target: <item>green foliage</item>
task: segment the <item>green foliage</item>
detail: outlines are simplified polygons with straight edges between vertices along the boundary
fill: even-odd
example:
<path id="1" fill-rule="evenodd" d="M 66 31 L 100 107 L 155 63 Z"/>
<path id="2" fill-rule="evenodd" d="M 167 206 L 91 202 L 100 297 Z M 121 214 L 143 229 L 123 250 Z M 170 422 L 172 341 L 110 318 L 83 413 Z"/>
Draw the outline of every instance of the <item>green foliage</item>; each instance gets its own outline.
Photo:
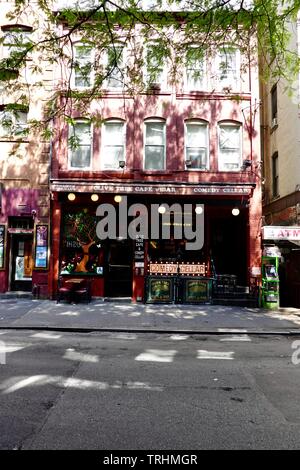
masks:
<path id="1" fill-rule="evenodd" d="M 31 18 L 44 18 L 46 22 L 37 20 L 36 29 L 40 33 L 35 43 L 29 36 L 21 37 L 19 44 L 14 38 L 12 53 L 0 62 L 0 81 L 12 91 L 17 87 L 28 58 L 33 57 L 35 52 L 46 62 L 62 68 L 64 63 L 76 72 L 85 87 L 74 88 L 70 72 L 62 86 L 64 99 L 54 90 L 44 109 L 44 120 L 38 124 L 47 126 L 55 117 L 70 115 L 70 106 L 85 117 L 91 101 L 102 96 L 108 78 L 118 72 L 124 83 L 124 93 L 136 94 L 142 91 L 149 85 L 157 82 L 166 60 L 171 67 L 171 77 L 176 83 L 181 66 L 192 67 L 202 58 L 204 51 L 208 54 L 225 45 L 232 44 L 240 48 L 247 56 L 260 56 L 262 65 L 261 73 L 264 78 L 278 79 L 282 77 L 292 83 L 299 70 L 299 56 L 290 46 L 290 22 L 297 20 L 300 0 L 255 0 L 251 3 L 245 0 L 226 1 L 214 0 L 157 0 L 154 7 L 142 10 L 142 0 L 126 0 L 122 1 L 106 0 L 73 2 L 75 6 L 52 12 L 49 0 L 33 2 L 26 0 L 16 0 L 8 17 L 17 24 L 19 15 L 23 14 Z M 131 56 L 124 66 L 120 60 L 120 44 L 131 44 Z M 80 62 L 76 56 L 74 46 L 79 37 L 82 45 L 82 54 L 86 53 L 86 59 Z M 42 72 L 41 63 L 31 63 L 31 72 L 38 74 Z M 98 51 L 92 60 L 87 58 L 91 45 Z M 147 53 L 143 52 L 140 39 L 143 35 L 148 46 Z M 70 140 L 70 146 L 74 148 L 79 144 L 75 134 Z M 142 72 L 146 64 L 148 69 L 146 84 Z M 104 51 L 108 57 L 106 67 L 102 62 Z M 195 67 L 195 80 L 201 72 Z M 58 25 L 65 25 L 59 31 Z M 101 123 L 101 117 L 96 119 Z"/>

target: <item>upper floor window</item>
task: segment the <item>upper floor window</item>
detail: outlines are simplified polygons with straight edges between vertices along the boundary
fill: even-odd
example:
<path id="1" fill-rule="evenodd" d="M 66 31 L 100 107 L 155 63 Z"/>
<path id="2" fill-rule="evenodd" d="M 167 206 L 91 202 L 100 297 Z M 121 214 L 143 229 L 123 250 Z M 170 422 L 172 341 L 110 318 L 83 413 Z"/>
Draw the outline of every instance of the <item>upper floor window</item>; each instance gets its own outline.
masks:
<path id="1" fill-rule="evenodd" d="M 69 164 L 70 168 L 83 169 L 89 169 L 91 165 L 91 151 L 92 145 L 91 130 L 91 126 L 89 122 L 85 121 L 75 121 L 74 123 L 69 125 Z"/>
<path id="2" fill-rule="evenodd" d="M 272 195 L 273 197 L 277 197 L 279 194 L 279 179 L 278 160 L 278 152 L 275 152 L 272 157 Z"/>
<path id="3" fill-rule="evenodd" d="M 224 46 L 219 50 L 217 64 L 218 62 L 218 68 L 217 72 L 218 76 L 218 81 L 222 88 L 228 87 L 235 89 L 239 86 L 240 74 L 240 54 L 238 49 L 234 47 L 230 46 Z"/>
<path id="4" fill-rule="evenodd" d="M 122 88 L 124 83 L 123 69 L 124 65 L 124 47 L 120 44 L 116 44 L 116 45 L 107 49 L 105 56 L 105 63 L 106 67 L 105 74 L 106 78 L 105 82 L 107 88 L 111 89 Z"/>
<path id="5" fill-rule="evenodd" d="M 147 85 L 152 86 L 162 87 L 166 86 L 166 63 L 168 56 L 166 51 L 164 47 L 158 44 L 154 43 L 152 44 L 148 44 L 145 51 L 145 81 Z"/>
<path id="6" fill-rule="evenodd" d="M 241 141 L 242 143 L 241 135 L 242 129 L 240 124 L 232 122 L 228 122 L 219 124 L 219 146 L 219 171 L 239 171 L 241 166 L 241 158 L 242 154 Z"/>
<path id="7" fill-rule="evenodd" d="M 277 126 L 277 110 L 278 112 L 277 105 L 277 85 L 274 85 L 271 90 L 271 110 L 272 126 L 273 128 L 276 124 Z"/>
<path id="8" fill-rule="evenodd" d="M 27 130 L 27 109 L 21 106 L 20 107 L 16 106 L 8 106 L 1 109 L 0 112 L 0 137 L 7 137 L 12 136 L 17 137 L 21 137 L 25 135 Z"/>
<path id="9" fill-rule="evenodd" d="M 1 28 L 4 34 L 3 40 L 2 45 L 3 43 L 3 57 L 7 58 L 16 53 L 21 54 L 25 52 L 30 46 L 31 42 L 31 38 L 32 28 L 27 26 L 17 25 L 8 25 Z"/>
<path id="10" fill-rule="evenodd" d="M 209 168 L 208 135 L 208 127 L 207 123 L 200 121 L 189 121 L 185 123 L 185 153 L 186 167 L 194 169 L 205 170 Z"/>
<path id="11" fill-rule="evenodd" d="M 186 71 L 185 84 L 186 88 L 190 90 L 202 90 L 204 87 L 204 79 L 206 71 L 205 70 L 205 61 L 203 49 L 199 47 L 190 47 L 186 53 L 186 62 L 185 73 Z"/>
<path id="12" fill-rule="evenodd" d="M 165 168 L 166 146 L 165 142 L 166 138 L 165 133 L 165 121 L 156 119 L 152 120 L 145 121 L 144 126 L 144 166 L 145 170 L 164 170 Z"/>
<path id="13" fill-rule="evenodd" d="M 79 43 L 74 45 L 74 52 L 73 75 L 73 83 L 75 88 L 87 88 L 91 86 L 93 77 L 92 76 L 93 52 L 93 48 L 89 45 Z"/>
<path id="14" fill-rule="evenodd" d="M 123 121 L 115 121 L 107 121 L 103 124 L 102 129 L 102 153 L 101 151 L 102 168 L 107 170 L 110 169 L 116 170 L 120 168 L 120 162 L 125 162 L 125 129 L 126 127 Z"/>

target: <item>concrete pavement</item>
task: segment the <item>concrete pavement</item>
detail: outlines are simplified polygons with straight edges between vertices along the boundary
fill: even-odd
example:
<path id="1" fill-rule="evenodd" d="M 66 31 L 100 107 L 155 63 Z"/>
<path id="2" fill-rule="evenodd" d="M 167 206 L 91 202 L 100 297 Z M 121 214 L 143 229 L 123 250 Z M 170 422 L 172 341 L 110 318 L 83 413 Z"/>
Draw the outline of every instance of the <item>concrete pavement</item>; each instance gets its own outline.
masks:
<path id="1" fill-rule="evenodd" d="M 213 333 L 219 334 L 233 332 L 289 334 L 293 333 L 300 334 L 300 310 L 291 308 L 271 311 L 255 308 L 208 305 L 154 305 L 134 304 L 127 302 L 105 302 L 101 299 L 94 299 L 91 303 L 69 304 L 63 302 L 58 304 L 54 301 L 46 300 L 14 299 L 0 299 L 0 328 L 28 329 L 30 328 L 41 329 L 108 331 L 160 332 Z"/>

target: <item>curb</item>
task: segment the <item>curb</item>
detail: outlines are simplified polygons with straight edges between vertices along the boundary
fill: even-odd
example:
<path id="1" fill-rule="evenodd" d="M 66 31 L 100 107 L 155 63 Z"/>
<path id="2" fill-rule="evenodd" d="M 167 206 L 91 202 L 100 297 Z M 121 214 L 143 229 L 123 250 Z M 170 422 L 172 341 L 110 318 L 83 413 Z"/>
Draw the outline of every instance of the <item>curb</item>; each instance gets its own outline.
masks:
<path id="1" fill-rule="evenodd" d="M 242 328 L 239 332 L 237 328 L 229 328 L 225 331 L 211 330 L 196 330 L 174 329 L 165 329 L 135 328 L 137 329 L 129 328 L 105 328 L 89 327 L 91 328 L 83 327 L 62 327 L 40 326 L 4 326 L 0 325 L 0 330 L 31 331 L 52 331 L 77 333 L 110 332 L 128 333 L 163 334 L 174 334 L 197 335 L 208 335 L 225 336 L 229 334 L 255 336 L 263 335 L 274 336 L 278 335 L 285 336 L 300 335 L 300 329 L 290 330 L 256 330 L 246 331 Z"/>

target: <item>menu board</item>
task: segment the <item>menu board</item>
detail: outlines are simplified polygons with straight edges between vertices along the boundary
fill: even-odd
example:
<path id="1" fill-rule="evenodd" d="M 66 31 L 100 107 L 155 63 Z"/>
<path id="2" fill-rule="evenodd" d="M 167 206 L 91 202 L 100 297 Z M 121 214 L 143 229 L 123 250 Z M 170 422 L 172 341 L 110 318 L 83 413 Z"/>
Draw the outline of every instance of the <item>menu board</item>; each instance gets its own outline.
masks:
<path id="1" fill-rule="evenodd" d="M 147 285 L 147 302 L 152 303 L 169 303 L 173 301 L 173 294 L 174 286 L 172 278 L 160 277 L 162 278 L 156 277 L 149 277 Z"/>
<path id="2" fill-rule="evenodd" d="M 201 303 L 210 302 L 211 298 L 211 280 L 205 279 L 184 279 L 184 302 L 189 302 L 193 303 L 193 302 L 197 303 L 197 302 Z"/>
<path id="3" fill-rule="evenodd" d="M 137 234 L 135 241 L 134 253 L 134 257 L 135 261 L 144 261 L 144 254 L 145 250 L 144 245 L 144 240 L 143 236 L 138 236 Z"/>
<path id="4" fill-rule="evenodd" d="M 48 255 L 49 233 L 49 226 L 46 224 L 37 224 L 35 227 L 35 268 L 40 269 L 48 269 Z"/>
<path id="5" fill-rule="evenodd" d="M 3 270 L 5 267 L 5 254 L 6 236 L 6 225 L 2 224 L 1 226 L 0 224 L 0 270 Z"/>

